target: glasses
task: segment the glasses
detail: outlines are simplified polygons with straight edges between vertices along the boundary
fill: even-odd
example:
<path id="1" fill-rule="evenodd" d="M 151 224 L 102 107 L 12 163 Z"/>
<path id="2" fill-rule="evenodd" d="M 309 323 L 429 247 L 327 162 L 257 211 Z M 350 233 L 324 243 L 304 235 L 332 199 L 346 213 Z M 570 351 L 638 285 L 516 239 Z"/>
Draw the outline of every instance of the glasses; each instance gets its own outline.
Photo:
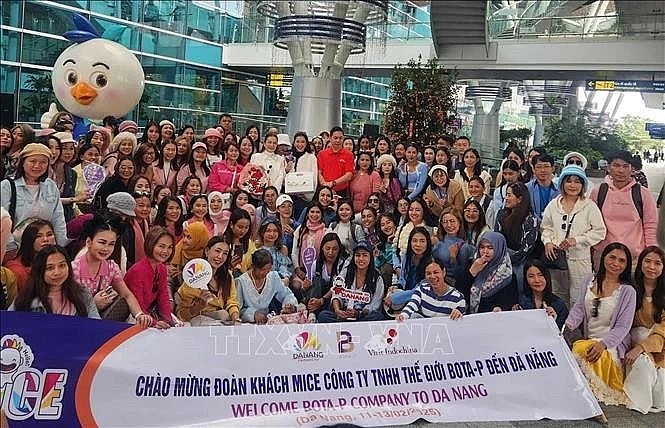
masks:
<path id="1" fill-rule="evenodd" d="M 597 297 L 593 299 L 591 311 L 591 317 L 595 318 L 599 315 L 600 298 Z"/>
<path id="2" fill-rule="evenodd" d="M 370 198 L 369 200 L 368 198 L 368 203 L 379 203 L 379 199 L 377 198 Z"/>
<path id="3" fill-rule="evenodd" d="M 457 224 L 457 220 L 455 219 L 450 219 L 446 220 L 441 220 L 441 224 Z"/>
<path id="4" fill-rule="evenodd" d="M 467 208 L 462 211 L 465 213 L 474 214 L 478 214 L 479 212 L 479 210 L 475 209 Z"/>
<path id="5" fill-rule="evenodd" d="M 569 159 L 566 163 L 566 165 L 570 165 L 572 164 L 580 166 L 583 166 L 582 161 L 575 159 Z"/>

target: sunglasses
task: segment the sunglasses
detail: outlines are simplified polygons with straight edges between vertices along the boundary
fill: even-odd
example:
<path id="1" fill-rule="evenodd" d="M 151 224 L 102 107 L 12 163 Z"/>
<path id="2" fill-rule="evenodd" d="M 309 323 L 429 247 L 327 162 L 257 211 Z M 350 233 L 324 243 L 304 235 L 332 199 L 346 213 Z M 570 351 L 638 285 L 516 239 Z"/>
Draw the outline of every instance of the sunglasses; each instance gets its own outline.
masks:
<path id="1" fill-rule="evenodd" d="M 601 299 L 597 297 L 593 299 L 591 311 L 591 317 L 593 318 L 597 317 L 599 313 L 600 300 Z"/>
<path id="2" fill-rule="evenodd" d="M 566 165 L 570 165 L 572 164 L 580 166 L 583 166 L 582 161 L 575 159 L 569 159 L 566 163 Z"/>

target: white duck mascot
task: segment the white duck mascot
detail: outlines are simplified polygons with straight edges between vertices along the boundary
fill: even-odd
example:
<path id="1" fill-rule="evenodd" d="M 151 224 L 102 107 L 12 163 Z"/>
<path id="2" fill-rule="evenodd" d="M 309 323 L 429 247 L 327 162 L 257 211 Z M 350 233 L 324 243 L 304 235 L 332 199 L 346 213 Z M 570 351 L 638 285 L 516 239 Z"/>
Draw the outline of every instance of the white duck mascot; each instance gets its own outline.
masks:
<path id="1" fill-rule="evenodd" d="M 76 44 L 65 49 L 56 60 L 52 74 L 52 85 L 57 99 L 66 111 L 76 116 L 98 122 L 107 116 L 121 117 L 132 110 L 138 103 L 144 91 L 144 74 L 140 63 L 132 52 L 118 43 L 103 39 L 89 21 L 79 14 L 73 14 L 73 21 L 77 29 L 66 32 L 63 36 Z M 58 111 L 52 104 L 50 109 L 42 118 L 42 124 Z M 87 126 L 77 132 L 77 125 L 82 125 L 82 121 L 75 118 L 75 136 L 87 132 Z"/>

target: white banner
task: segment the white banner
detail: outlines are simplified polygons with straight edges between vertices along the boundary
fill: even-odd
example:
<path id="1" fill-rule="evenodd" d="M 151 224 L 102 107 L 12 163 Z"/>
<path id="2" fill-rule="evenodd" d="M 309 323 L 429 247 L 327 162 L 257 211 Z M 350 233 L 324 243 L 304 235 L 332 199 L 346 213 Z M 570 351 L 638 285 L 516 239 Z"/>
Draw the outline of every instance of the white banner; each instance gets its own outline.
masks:
<path id="1" fill-rule="evenodd" d="M 408 424 L 420 418 L 435 422 L 586 419 L 603 413 L 552 320 L 541 310 L 470 315 L 456 322 L 443 318 L 397 322 L 222 327 L 174 328 L 164 332 L 151 329 L 106 343 L 90 360 L 81 374 L 76 390 L 76 406 L 80 422 L 102 426 L 193 426 L 217 423 L 223 426 L 317 426 L 342 422 L 366 426 Z"/>

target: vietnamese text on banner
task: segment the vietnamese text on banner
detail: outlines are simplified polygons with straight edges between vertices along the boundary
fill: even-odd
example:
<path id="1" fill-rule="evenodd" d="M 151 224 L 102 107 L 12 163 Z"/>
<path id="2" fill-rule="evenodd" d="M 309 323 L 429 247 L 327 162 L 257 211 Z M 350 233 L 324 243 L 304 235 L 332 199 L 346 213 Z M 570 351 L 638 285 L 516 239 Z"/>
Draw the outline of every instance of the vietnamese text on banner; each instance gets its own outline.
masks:
<path id="1" fill-rule="evenodd" d="M 365 426 L 407 424 L 421 418 L 432 422 L 587 419 L 602 412 L 551 318 L 543 310 L 473 315 L 454 322 L 444 318 L 397 322 L 220 327 L 174 328 L 167 331 L 143 330 L 123 324 L 71 317 L 2 312 L 2 383 L 0 391 L 3 409 L 12 426 L 52 426 L 56 419 L 59 426 L 170 426 L 220 424 L 224 426 L 315 426 L 343 422 Z"/>

